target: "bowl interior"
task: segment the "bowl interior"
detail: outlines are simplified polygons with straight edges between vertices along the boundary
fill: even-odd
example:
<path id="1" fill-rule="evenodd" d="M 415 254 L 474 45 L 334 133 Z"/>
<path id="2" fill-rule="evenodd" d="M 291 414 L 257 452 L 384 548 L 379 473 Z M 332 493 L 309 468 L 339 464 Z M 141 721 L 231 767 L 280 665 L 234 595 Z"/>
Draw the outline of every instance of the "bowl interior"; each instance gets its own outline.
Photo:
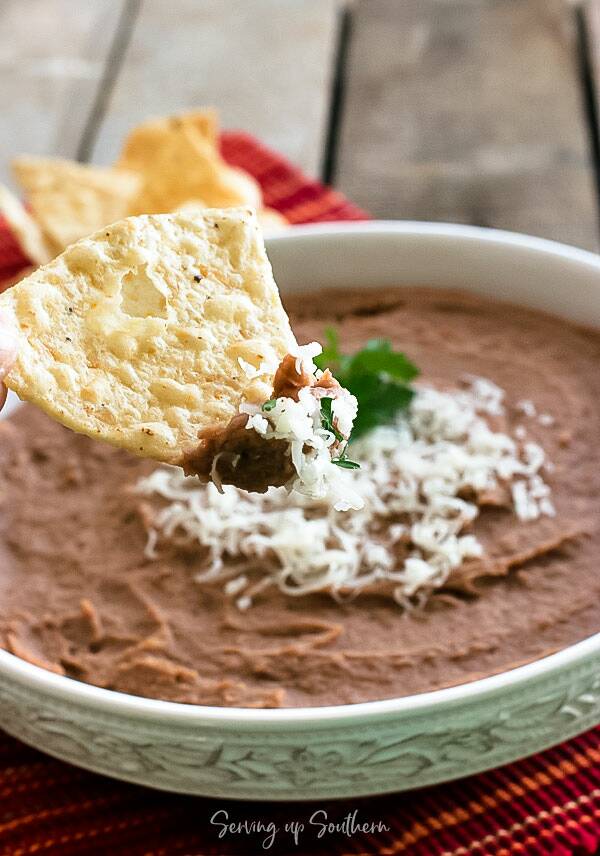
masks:
<path id="1" fill-rule="evenodd" d="M 600 327 L 600 256 L 541 239 L 492 230 L 442 224 L 373 222 L 341 225 L 333 224 L 298 227 L 266 242 L 281 293 L 329 288 L 356 287 L 432 286 L 443 289 L 457 288 L 551 313 L 593 327 Z M 557 669 L 567 668 L 579 658 L 592 656 L 600 647 L 600 633 L 584 642 L 531 664 L 468 684 L 410 697 L 320 709 L 255 711 L 215 708 L 135 698 L 54 675 L 0 650 L 0 668 L 15 678 L 20 670 L 22 682 L 36 683 L 40 689 L 66 697 L 94 700 L 98 704 L 133 706 L 151 716 L 172 714 L 228 719 L 243 715 L 245 721 L 283 722 L 345 716 L 356 716 L 456 702 L 460 697 L 493 693 Z M 12 394 L 0 417 L 6 418 L 20 402 Z"/>

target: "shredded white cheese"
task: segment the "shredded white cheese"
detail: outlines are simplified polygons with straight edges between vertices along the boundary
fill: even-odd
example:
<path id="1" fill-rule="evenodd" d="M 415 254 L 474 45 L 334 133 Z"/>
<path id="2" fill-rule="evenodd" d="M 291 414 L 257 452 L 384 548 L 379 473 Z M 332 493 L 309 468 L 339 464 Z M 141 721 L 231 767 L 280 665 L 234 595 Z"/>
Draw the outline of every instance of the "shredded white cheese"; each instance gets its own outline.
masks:
<path id="1" fill-rule="evenodd" d="M 545 427 L 552 427 L 555 423 L 555 419 L 551 414 L 547 413 L 542 413 L 538 415 L 538 420 L 539 424 Z"/>
<path id="2" fill-rule="evenodd" d="M 227 594 L 236 598 L 239 609 L 248 609 L 259 591 L 273 584 L 289 596 L 329 590 L 334 596 L 349 595 L 384 581 L 392 585 L 394 598 L 403 605 L 444 584 L 465 559 L 483 556 L 482 544 L 466 528 L 479 514 L 478 504 L 463 497 L 505 487 L 517 517 L 524 521 L 554 515 L 550 489 L 542 477 L 548 467 L 540 445 L 491 429 L 488 418 L 504 416 L 503 390 L 485 379 L 471 377 L 465 389 L 443 392 L 426 386 L 419 389 L 408 411 L 391 426 L 376 429 L 352 445 L 352 457 L 361 462 L 361 470 L 338 473 L 346 488 L 360 494 L 365 506 L 351 514 L 340 514 L 327 499 L 302 492 L 271 488 L 265 495 L 249 494 L 225 485 L 221 495 L 213 485 L 202 485 L 173 468 L 160 468 L 137 484 L 137 491 L 143 495 L 160 497 L 168 503 L 158 509 L 149 532 L 147 555 L 153 558 L 158 542 L 173 539 L 204 548 L 198 580 L 222 580 Z M 298 413 L 292 413 L 287 404 L 281 406 L 273 430 L 300 438 L 310 437 L 312 413 L 308 402 L 298 404 Z M 253 427 L 261 432 L 265 426 L 253 414 Z"/>
<path id="3" fill-rule="evenodd" d="M 322 346 L 317 342 L 312 342 L 302 346 L 298 346 L 295 353 L 296 357 L 296 372 L 300 375 L 303 371 L 310 375 L 317 373 L 317 367 L 313 360 L 317 356 L 322 353 Z"/>
<path id="4" fill-rule="evenodd" d="M 290 454 L 296 475 L 287 486 L 288 491 L 294 491 L 316 500 L 330 501 L 336 511 L 360 510 L 364 504 L 362 498 L 352 487 L 352 481 L 344 471 L 332 461 L 332 447 L 336 441 L 334 434 L 323 427 L 320 401 L 312 394 L 310 386 L 299 390 L 297 401 L 288 397 L 277 398 L 267 411 L 256 405 L 243 402 L 239 411 L 250 415 L 245 428 L 255 431 L 266 439 L 283 440 L 289 442 Z M 332 399 L 332 414 L 337 430 L 346 437 L 350 436 L 357 413 L 357 399 L 346 392 L 343 396 Z M 296 355 L 296 370 L 299 375 L 304 372 L 311 376 L 318 371 L 312 359 L 323 350 L 317 342 L 298 347 Z"/>
<path id="5" fill-rule="evenodd" d="M 525 416 L 529 418 L 534 418 L 537 414 L 537 410 L 534 403 L 530 399 L 525 399 L 517 402 L 516 409 L 522 413 Z"/>
<path id="6" fill-rule="evenodd" d="M 536 418 L 539 424 L 545 427 L 552 427 L 555 423 L 555 418 L 550 414 L 545 412 L 539 413 L 535 404 L 530 400 L 527 399 L 517 402 L 516 409 L 528 418 Z"/>
<path id="7" fill-rule="evenodd" d="M 238 363 L 241 369 L 250 380 L 262 375 L 268 375 L 272 376 L 276 372 L 278 365 L 278 361 L 274 353 L 273 354 L 269 354 L 267 358 L 259 364 L 258 369 L 240 356 L 238 358 Z"/>

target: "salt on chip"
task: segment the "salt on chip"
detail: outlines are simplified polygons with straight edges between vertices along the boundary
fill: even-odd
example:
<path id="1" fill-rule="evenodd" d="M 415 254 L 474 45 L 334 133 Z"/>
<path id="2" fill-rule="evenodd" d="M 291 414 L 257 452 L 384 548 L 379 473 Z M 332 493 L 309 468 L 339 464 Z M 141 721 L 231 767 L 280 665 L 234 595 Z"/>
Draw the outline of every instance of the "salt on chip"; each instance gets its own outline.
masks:
<path id="1" fill-rule="evenodd" d="M 21 334 L 19 358 L 5 381 L 20 397 L 34 403 L 67 427 L 157 460 L 173 462 L 196 441 L 199 429 L 226 424 L 237 412 L 242 399 L 258 403 L 270 397 L 273 379 L 272 367 L 297 346 L 279 296 L 254 213 L 246 209 L 208 210 L 193 218 L 178 214 L 131 217 L 78 242 L 0 297 L 0 311 L 7 310 Z"/>
<path id="2" fill-rule="evenodd" d="M 213 208 L 245 205 L 260 208 L 262 204 L 262 195 L 259 184 L 244 171 L 228 165 L 221 156 L 210 132 L 202 133 L 200 114 L 185 114 L 180 116 L 150 120 L 136 127 L 127 137 L 117 166 L 136 171 L 144 178 L 144 185 L 131 205 L 130 214 L 149 214 L 173 211 L 191 199 L 200 199 Z"/>
<path id="3" fill-rule="evenodd" d="M 0 185 L 0 212 L 25 255 L 35 265 L 40 265 L 49 261 L 55 254 L 49 246 L 38 224 L 25 208 L 18 198 L 5 186 Z"/>
<path id="4" fill-rule="evenodd" d="M 126 216 L 142 182 L 139 176 L 129 170 L 90 166 L 67 160 L 28 156 L 23 156 L 14 160 L 13 169 L 16 179 L 24 190 L 33 214 L 51 245 L 55 255 L 77 240 L 91 234 L 105 225 Z"/>

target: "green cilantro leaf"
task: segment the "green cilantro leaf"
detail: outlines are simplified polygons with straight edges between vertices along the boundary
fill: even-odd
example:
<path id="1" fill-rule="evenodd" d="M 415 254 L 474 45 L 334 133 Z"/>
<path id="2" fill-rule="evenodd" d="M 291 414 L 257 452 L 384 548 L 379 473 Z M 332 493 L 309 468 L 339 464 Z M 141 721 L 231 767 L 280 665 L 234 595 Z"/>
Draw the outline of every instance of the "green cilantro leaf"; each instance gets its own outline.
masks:
<path id="1" fill-rule="evenodd" d="M 343 436 L 334 425 L 332 407 L 333 399 L 329 397 L 323 397 L 320 402 L 321 418 L 321 424 L 324 430 L 328 431 L 340 442 L 344 440 Z"/>
<path id="2" fill-rule="evenodd" d="M 340 467 L 348 469 L 355 470 L 360 468 L 360 464 L 356 462 L 352 461 L 348 459 L 336 458 L 338 459 L 333 458 L 331 463 Z"/>
<path id="3" fill-rule="evenodd" d="M 277 399 L 272 399 L 263 403 L 262 407 L 262 411 L 267 412 L 269 412 L 273 410 L 276 405 L 277 401 Z"/>
<path id="4" fill-rule="evenodd" d="M 418 375 L 418 369 L 403 353 L 392 351 L 390 341 L 380 340 L 371 340 L 363 350 L 353 356 L 350 369 L 355 372 L 374 373 L 383 373 L 404 383 L 411 381 Z"/>
<path id="5" fill-rule="evenodd" d="M 360 464 L 356 462 L 349 459 L 346 452 L 347 444 L 346 444 L 340 454 L 338 458 L 333 458 L 332 463 L 338 466 L 343 468 L 355 470 L 360 468 Z"/>
<path id="6" fill-rule="evenodd" d="M 352 435 L 354 439 L 380 425 L 392 422 L 398 412 L 408 407 L 414 395 L 410 383 L 419 373 L 418 369 L 403 353 L 393 350 L 390 340 L 376 339 L 368 341 L 364 348 L 352 355 L 345 355 L 340 350 L 338 332 L 332 328 L 325 330 L 325 345 L 322 353 L 313 360 L 319 369 L 329 368 L 342 386 L 349 390 L 358 400 L 359 408 Z"/>
<path id="7" fill-rule="evenodd" d="M 360 469 L 360 464 L 349 459 L 347 455 L 348 442 L 346 442 L 340 452 L 338 457 L 332 459 L 332 463 L 343 468 L 350 469 Z"/>

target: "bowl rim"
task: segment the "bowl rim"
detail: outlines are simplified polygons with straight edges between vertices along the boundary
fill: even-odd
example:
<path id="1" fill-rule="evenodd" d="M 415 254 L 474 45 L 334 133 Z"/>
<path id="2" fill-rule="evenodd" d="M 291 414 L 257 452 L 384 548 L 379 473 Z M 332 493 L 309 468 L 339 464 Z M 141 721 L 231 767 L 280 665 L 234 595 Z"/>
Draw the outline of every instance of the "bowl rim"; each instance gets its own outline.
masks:
<path id="1" fill-rule="evenodd" d="M 392 715 L 419 714 L 470 702 L 482 701 L 507 690 L 516 691 L 524 684 L 564 670 L 600 652 L 600 632 L 580 642 L 521 666 L 484 678 L 415 695 L 349 704 L 295 708 L 255 709 L 249 708 L 209 706 L 147 698 L 91 685 L 72 678 L 54 673 L 23 660 L 4 650 L 0 650 L 0 673 L 5 677 L 13 677 L 16 682 L 65 702 L 86 706 L 93 706 L 95 712 L 162 721 L 167 720 L 185 725 L 211 724 L 232 727 L 262 725 L 271 727 L 275 725 L 328 723 L 333 721 L 337 725 L 351 725 L 359 721 Z"/>
<path id="2" fill-rule="evenodd" d="M 368 718 L 419 713 L 482 700 L 506 690 L 517 691 L 523 684 L 535 679 L 542 680 L 552 673 L 562 671 L 600 652 L 600 632 L 563 649 L 531 662 L 484 678 L 419 694 L 350 704 L 294 708 L 260 709 L 210 706 L 152 699 L 95 686 L 47 670 L 0 649 L 0 676 L 66 702 L 93 707 L 98 712 L 192 725 L 209 724 L 227 727 L 324 723 L 349 724 Z M 581 264 L 600 273 L 600 255 L 555 241 L 510 231 L 457 224 L 416 221 L 371 220 L 298 225 L 287 231 L 267 238 L 266 244 L 290 242 L 303 237 L 337 238 L 347 235 L 399 235 L 419 237 L 456 238 L 486 244 L 518 248 Z"/>
<path id="3" fill-rule="evenodd" d="M 406 236 L 468 239 L 477 243 L 519 248 L 580 263 L 595 268 L 600 272 L 600 254 L 551 239 L 508 230 L 462 224 L 430 221 L 373 219 L 361 221 L 338 221 L 301 224 L 293 224 L 288 229 L 265 237 L 265 244 L 268 251 L 270 244 L 285 243 L 303 237 L 342 237 L 347 235 L 366 234 L 387 235 L 398 234 Z"/>

